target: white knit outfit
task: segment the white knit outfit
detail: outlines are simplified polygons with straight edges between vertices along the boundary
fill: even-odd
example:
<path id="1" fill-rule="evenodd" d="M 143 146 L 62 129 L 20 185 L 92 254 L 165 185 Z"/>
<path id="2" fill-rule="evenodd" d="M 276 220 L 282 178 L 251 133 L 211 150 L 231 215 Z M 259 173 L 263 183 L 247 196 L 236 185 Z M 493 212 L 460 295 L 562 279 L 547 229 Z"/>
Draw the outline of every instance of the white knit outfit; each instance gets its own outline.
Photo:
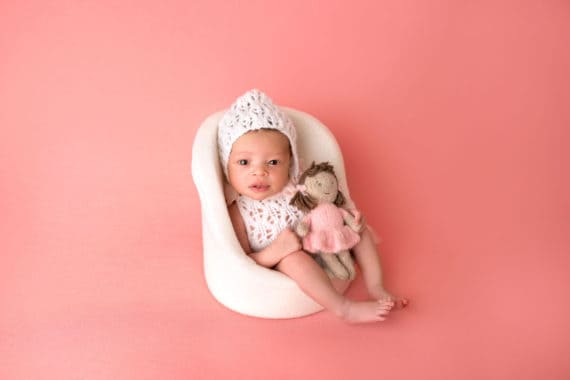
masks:
<path id="1" fill-rule="evenodd" d="M 277 236 L 283 230 L 288 227 L 293 228 L 302 217 L 301 211 L 295 207 L 289 204 L 290 197 L 283 192 L 272 197 L 260 201 L 244 196 L 239 196 L 236 201 L 247 231 L 249 241 L 251 248 L 255 251 L 260 251 L 269 245 Z"/>
<path id="2" fill-rule="evenodd" d="M 248 132 L 261 129 L 273 129 L 279 131 L 289 139 L 292 156 L 289 174 L 290 179 L 295 179 L 299 172 L 299 162 L 296 144 L 296 131 L 292 121 L 283 111 L 273 103 L 269 97 L 260 91 L 255 89 L 249 91 L 237 99 L 223 116 L 218 125 L 218 146 L 220 161 L 227 179 L 228 161 L 233 144 L 239 137 Z M 303 215 L 296 207 L 289 205 L 290 196 L 282 192 L 260 201 L 239 195 L 236 201 L 243 220 L 245 224 L 250 245 L 255 252 L 261 250 L 269 245 L 283 229 L 294 226 Z"/>

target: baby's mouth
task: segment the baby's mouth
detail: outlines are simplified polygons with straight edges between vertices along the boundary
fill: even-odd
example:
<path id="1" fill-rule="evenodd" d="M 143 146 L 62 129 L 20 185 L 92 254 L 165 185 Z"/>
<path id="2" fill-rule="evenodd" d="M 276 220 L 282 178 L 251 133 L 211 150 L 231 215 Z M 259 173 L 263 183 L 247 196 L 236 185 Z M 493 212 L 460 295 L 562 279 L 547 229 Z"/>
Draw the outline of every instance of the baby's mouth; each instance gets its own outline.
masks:
<path id="1" fill-rule="evenodd" d="M 263 192 L 268 190 L 270 186 L 265 184 L 256 184 L 249 186 L 250 189 L 256 192 Z"/>

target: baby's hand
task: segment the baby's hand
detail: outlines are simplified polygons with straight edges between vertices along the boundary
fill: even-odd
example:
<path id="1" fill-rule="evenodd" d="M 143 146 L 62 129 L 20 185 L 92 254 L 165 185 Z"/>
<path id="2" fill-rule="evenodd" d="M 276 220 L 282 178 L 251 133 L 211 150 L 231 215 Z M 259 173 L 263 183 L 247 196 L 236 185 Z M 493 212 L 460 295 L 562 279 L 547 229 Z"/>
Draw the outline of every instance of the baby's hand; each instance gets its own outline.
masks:
<path id="1" fill-rule="evenodd" d="M 282 259 L 291 253 L 301 250 L 302 246 L 299 237 L 290 228 L 286 228 L 279 234 L 273 243 L 274 247 Z"/>

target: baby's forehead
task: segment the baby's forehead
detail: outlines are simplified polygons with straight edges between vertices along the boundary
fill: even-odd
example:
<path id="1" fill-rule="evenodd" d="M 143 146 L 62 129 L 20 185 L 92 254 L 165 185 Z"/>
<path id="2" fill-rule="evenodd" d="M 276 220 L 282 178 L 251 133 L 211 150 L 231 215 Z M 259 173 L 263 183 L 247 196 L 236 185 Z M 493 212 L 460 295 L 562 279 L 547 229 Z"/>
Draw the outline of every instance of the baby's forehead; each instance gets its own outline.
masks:
<path id="1" fill-rule="evenodd" d="M 277 139 L 280 139 L 285 138 L 288 142 L 288 137 L 283 133 L 280 131 L 276 129 L 265 128 L 261 128 L 261 129 L 252 130 L 245 133 L 240 138 L 247 135 L 266 136 L 270 137 L 271 136 Z"/>
<path id="2" fill-rule="evenodd" d="M 276 146 L 285 147 L 289 150 L 290 144 L 289 138 L 284 134 L 277 130 L 273 129 L 259 129 L 246 132 L 246 133 L 241 136 L 233 143 L 232 150 L 236 145 L 249 144 L 275 144 Z"/>

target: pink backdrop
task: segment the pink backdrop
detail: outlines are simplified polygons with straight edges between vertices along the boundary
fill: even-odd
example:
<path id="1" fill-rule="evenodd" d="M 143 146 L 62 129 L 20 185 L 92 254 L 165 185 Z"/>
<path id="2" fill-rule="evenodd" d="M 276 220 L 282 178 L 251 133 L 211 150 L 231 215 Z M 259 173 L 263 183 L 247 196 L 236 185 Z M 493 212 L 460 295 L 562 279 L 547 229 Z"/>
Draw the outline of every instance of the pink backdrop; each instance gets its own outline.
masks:
<path id="1" fill-rule="evenodd" d="M 42 1 L 0 2 L 0 379 L 252 379 L 271 378 L 500 379 L 568 379 L 570 252 L 569 155 L 570 91 L 570 6 L 567 1 L 286 1 Z M 380 325 L 348 326 L 327 313 L 294 320 L 274 321 L 245 317 L 226 310 L 209 296 L 202 273 L 200 205 L 190 174 L 191 145 L 197 128 L 206 116 L 229 105 L 234 98 L 254 86 L 267 92 L 277 103 L 312 113 L 334 131 L 344 152 L 353 197 L 384 239 L 382 254 L 388 288 L 413 300 L 410 308 Z M 365 296 L 359 280 L 349 293 L 355 298 Z"/>

